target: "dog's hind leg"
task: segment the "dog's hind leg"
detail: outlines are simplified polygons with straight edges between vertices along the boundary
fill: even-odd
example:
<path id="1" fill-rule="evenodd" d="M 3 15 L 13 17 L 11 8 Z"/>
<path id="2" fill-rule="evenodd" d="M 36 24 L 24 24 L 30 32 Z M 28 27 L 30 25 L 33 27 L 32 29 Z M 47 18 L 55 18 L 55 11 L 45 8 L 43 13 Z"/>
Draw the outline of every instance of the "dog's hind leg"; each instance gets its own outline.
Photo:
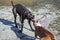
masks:
<path id="1" fill-rule="evenodd" d="M 15 27 L 18 28 L 16 21 L 16 19 L 17 15 L 14 15 L 14 19 Z"/>
<path id="2" fill-rule="evenodd" d="M 16 19 L 17 15 L 16 12 L 16 8 L 13 8 L 12 10 L 14 17 L 14 19 L 15 27 L 18 28 L 17 26 Z"/>

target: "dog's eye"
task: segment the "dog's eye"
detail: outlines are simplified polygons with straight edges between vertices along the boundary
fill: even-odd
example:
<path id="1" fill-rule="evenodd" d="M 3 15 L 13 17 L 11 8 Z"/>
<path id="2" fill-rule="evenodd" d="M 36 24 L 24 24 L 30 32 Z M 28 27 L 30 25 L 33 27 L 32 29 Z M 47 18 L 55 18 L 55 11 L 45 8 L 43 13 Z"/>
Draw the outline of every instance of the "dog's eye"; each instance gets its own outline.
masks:
<path id="1" fill-rule="evenodd" d="M 31 13 L 30 10 L 29 13 Z"/>

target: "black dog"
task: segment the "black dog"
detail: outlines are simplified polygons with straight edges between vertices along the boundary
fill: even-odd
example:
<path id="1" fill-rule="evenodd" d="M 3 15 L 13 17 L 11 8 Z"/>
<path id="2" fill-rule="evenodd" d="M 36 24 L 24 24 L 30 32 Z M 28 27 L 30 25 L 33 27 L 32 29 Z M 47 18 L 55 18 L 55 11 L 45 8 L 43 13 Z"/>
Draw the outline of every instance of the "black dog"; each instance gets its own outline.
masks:
<path id="1" fill-rule="evenodd" d="M 23 24 L 25 19 L 27 19 L 30 26 L 33 31 L 32 25 L 31 27 L 31 22 L 34 18 L 34 14 L 33 16 L 32 14 L 28 9 L 23 6 L 24 5 L 18 4 L 14 5 L 13 2 L 14 1 L 11 1 L 13 7 L 12 11 L 15 19 L 14 21 L 15 23 L 15 27 L 17 27 L 16 21 L 17 13 L 20 17 L 21 24 L 21 28 L 20 32 L 22 33 L 23 29 Z"/>

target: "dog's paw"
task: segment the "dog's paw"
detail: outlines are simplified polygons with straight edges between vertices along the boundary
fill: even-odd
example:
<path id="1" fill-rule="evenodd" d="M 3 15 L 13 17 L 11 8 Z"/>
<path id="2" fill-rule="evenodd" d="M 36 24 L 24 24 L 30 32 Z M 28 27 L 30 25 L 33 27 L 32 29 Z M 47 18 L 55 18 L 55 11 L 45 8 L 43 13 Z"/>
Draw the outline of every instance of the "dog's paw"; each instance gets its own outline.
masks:
<path id="1" fill-rule="evenodd" d="M 18 28 L 17 24 L 15 27 Z"/>
<path id="2" fill-rule="evenodd" d="M 32 31 L 35 31 L 33 28 Z"/>
<path id="3" fill-rule="evenodd" d="M 22 31 L 20 30 L 17 32 L 22 33 Z"/>

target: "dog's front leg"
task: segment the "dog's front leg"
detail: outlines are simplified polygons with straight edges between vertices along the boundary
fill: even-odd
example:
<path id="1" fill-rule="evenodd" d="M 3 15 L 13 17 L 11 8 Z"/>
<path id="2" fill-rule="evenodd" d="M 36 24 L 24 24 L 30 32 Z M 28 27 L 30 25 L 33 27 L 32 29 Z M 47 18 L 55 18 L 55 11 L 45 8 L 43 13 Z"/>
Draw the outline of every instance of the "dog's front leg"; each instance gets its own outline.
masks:
<path id="1" fill-rule="evenodd" d="M 29 25 L 32 31 L 34 31 L 31 25 L 31 21 L 29 19 L 28 21 Z"/>
<path id="2" fill-rule="evenodd" d="M 17 31 L 21 33 L 22 33 L 23 29 L 23 20 L 21 23 L 21 30 Z"/>
<path id="3" fill-rule="evenodd" d="M 37 33 L 36 28 L 34 32 L 35 32 L 35 40 L 36 40 L 37 36 Z"/>

